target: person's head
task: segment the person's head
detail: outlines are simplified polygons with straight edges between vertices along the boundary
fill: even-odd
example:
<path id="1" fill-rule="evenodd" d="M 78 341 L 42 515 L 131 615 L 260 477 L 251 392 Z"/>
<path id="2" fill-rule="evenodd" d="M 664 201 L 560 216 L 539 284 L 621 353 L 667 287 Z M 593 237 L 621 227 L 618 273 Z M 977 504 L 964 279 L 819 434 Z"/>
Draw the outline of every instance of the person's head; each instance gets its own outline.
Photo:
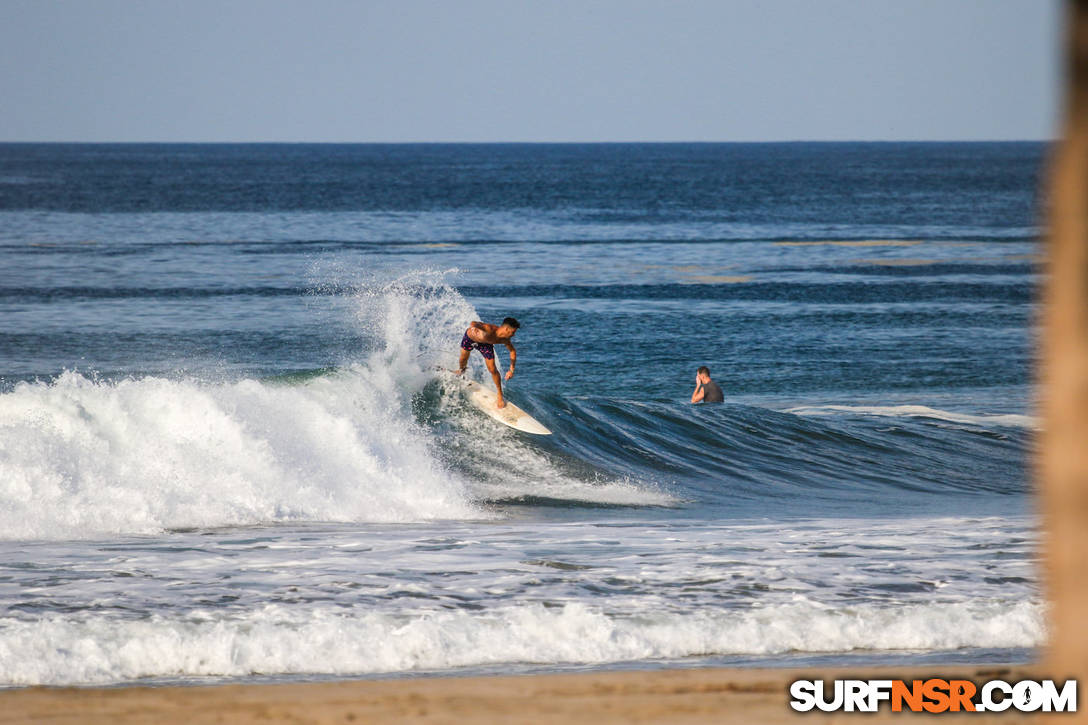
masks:
<path id="1" fill-rule="evenodd" d="M 505 317 L 495 334 L 498 336 L 507 338 L 512 337 L 520 326 L 519 322 L 514 317 Z"/>
<path id="2" fill-rule="evenodd" d="M 707 366 L 702 366 L 697 369 L 697 375 L 704 384 L 711 381 L 710 372 Z"/>

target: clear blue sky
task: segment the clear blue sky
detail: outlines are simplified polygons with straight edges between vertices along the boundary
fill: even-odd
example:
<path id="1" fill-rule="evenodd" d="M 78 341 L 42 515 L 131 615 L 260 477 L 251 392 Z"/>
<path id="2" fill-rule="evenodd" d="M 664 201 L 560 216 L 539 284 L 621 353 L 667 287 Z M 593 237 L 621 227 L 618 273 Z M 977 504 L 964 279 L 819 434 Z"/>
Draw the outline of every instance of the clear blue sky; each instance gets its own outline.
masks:
<path id="1" fill-rule="evenodd" d="M 0 0 L 0 141 L 653 141 L 1041 139 L 1055 136 L 1059 99 L 1060 6 L 1054 0 L 464 0 Z"/>

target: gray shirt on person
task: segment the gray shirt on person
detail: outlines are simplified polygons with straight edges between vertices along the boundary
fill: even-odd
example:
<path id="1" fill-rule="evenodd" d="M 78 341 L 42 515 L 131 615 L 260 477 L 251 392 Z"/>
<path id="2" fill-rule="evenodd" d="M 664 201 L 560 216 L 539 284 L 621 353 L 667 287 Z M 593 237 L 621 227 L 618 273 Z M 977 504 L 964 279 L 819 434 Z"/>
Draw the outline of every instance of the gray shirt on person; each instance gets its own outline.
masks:
<path id="1" fill-rule="evenodd" d="M 706 403 L 724 403 L 724 397 L 723 392 L 718 384 L 711 380 L 703 385 L 704 394 L 701 402 Z"/>

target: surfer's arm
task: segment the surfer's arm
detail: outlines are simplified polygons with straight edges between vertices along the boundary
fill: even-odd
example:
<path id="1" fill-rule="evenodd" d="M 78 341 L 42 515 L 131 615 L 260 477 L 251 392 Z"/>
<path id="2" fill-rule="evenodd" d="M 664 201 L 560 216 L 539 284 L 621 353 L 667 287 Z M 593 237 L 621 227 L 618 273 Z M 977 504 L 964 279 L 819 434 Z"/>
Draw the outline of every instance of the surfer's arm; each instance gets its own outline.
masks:
<path id="1" fill-rule="evenodd" d="M 509 352 L 509 359 L 510 357 L 509 367 L 506 373 L 505 378 L 508 380 L 512 378 L 514 374 L 517 355 L 515 347 L 510 343 L 504 343 Z"/>
<path id="2" fill-rule="evenodd" d="M 697 382 L 695 390 L 692 395 L 691 399 L 691 403 L 697 403 L 702 401 L 705 395 L 705 391 L 703 386 L 701 382 Z"/>

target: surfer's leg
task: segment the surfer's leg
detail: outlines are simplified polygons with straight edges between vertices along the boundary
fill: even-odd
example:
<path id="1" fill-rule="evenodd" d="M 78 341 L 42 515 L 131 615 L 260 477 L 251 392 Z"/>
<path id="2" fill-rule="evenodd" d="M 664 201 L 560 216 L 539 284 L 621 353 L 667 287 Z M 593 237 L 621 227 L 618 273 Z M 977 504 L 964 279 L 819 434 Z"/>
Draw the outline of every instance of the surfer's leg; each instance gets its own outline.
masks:
<path id="1" fill-rule="evenodd" d="M 468 360 L 474 345 L 474 341 L 469 338 L 466 331 L 460 343 L 460 356 L 457 374 L 463 373 L 466 368 Z"/>
<path id="2" fill-rule="evenodd" d="M 501 378 L 495 364 L 494 355 L 490 357 L 485 357 L 485 364 L 493 379 L 496 389 L 496 405 L 499 409 L 505 407 L 505 403 L 502 390 Z"/>

